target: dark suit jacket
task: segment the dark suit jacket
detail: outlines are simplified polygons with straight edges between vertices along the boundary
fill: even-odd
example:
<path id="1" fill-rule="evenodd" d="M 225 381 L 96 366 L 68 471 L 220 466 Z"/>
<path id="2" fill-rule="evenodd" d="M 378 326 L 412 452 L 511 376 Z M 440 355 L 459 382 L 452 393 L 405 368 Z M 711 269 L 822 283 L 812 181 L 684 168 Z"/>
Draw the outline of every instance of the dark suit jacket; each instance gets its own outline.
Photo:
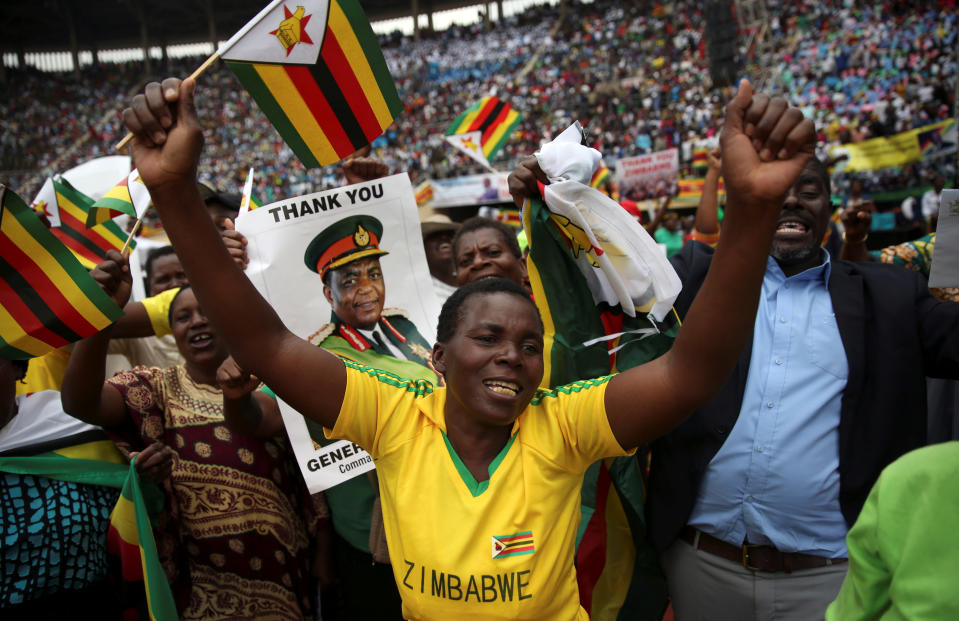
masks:
<path id="1" fill-rule="evenodd" d="M 852 525 L 881 469 L 903 454 L 926 443 L 925 376 L 959 378 L 959 304 L 934 300 L 929 294 L 925 278 L 915 272 L 887 264 L 834 261 L 828 286 L 849 368 L 848 382 L 842 398 L 839 438 L 840 504 L 846 523 Z M 692 413 L 681 425 L 653 444 L 647 511 L 649 535 L 655 549 L 662 551 L 676 539 L 692 512 L 702 474 L 733 428 L 741 407 L 751 355 L 751 340 L 726 383 L 713 401 Z M 671 260 L 685 286 L 674 307 L 684 317 L 704 279 L 713 255 L 712 248 L 692 241 Z M 722 324 L 717 324 L 714 338 L 722 338 Z"/>

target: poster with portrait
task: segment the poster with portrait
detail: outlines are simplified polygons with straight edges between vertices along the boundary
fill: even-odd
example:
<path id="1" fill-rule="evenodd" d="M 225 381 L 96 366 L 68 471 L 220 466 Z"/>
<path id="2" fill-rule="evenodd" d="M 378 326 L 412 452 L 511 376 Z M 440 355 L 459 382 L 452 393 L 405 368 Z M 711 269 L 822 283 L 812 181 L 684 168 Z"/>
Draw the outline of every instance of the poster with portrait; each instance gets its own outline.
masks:
<path id="1" fill-rule="evenodd" d="M 245 272 L 293 333 L 318 345 L 332 333 L 331 315 L 333 310 L 324 293 L 323 273 L 331 272 L 326 279 L 339 288 L 346 273 L 361 266 L 368 271 L 378 260 L 381 279 L 375 289 L 354 293 L 353 303 L 346 303 L 347 293 L 334 297 L 340 326 L 370 321 L 369 316 L 385 317 L 415 350 L 410 356 L 429 353 L 424 349 L 433 343 L 439 310 L 423 248 L 416 203 L 408 176 L 404 173 L 358 184 L 283 200 L 250 211 L 238 219 L 236 228 L 248 238 L 249 265 Z M 371 470 L 374 462 L 364 450 L 346 441 L 335 441 L 321 446 L 312 440 L 303 417 L 280 399 L 280 408 L 296 459 L 312 494 Z"/>

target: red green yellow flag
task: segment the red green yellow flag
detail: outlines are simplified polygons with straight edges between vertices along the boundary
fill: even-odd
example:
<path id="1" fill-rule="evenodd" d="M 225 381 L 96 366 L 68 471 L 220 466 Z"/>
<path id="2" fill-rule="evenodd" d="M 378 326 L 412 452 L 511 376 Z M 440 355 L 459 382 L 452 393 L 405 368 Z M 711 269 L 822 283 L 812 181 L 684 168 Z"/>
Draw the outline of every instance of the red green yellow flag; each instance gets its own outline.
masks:
<path id="1" fill-rule="evenodd" d="M 522 118 L 521 114 L 512 108 L 510 104 L 495 97 L 485 97 L 475 103 L 455 119 L 446 132 L 446 137 L 474 132 L 478 132 L 479 148 L 486 160 L 490 161 L 505 142 L 511 132 Z"/>
<path id="2" fill-rule="evenodd" d="M 33 202 L 33 208 L 48 219 L 53 235 L 62 242 L 87 269 L 91 269 L 104 260 L 109 249 L 121 251 L 128 235 L 114 222 L 107 221 L 90 228 L 86 227 L 89 213 L 94 201 L 71 185 L 64 179 L 57 180 L 48 178 Z M 131 242 L 130 247 L 135 247 L 135 242 Z"/>
<path id="3" fill-rule="evenodd" d="M 542 199 L 528 200 L 523 210 L 523 224 L 529 240 L 528 272 L 534 296 L 544 323 L 544 372 L 551 388 L 578 380 L 602 376 L 643 363 L 661 355 L 670 348 L 679 324 L 671 313 L 652 335 L 648 331 L 651 319 L 642 312 L 630 317 L 621 306 L 595 300 L 609 297 L 594 291 L 598 279 L 588 279 L 583 270 L 584 260 L 596 267 L 589 254 L 602 254 L 573 223 L 551 212 Z M 667 605 L 667 594 L 657 558 L 645 539 L 644 502 L 645 492 L 639 462 L 634 456 L 599 461 L 587 470 L 582 491 L 580 528 L 578 533 L 576 557 L 580 602 L 592 620 L 609 621 L 624 619 L 661 621 Z"/>
<path id="4" fill-rule="evenodd" d="M 151 204 L 151 198 L 148 191 L 137 170 L 135 169 L 100 198 L 93 203 L 88 212 L 86 223 L 87 227 L 93 227 L 125 214 L 135 219 L 141 218 Z"/>
<path id="5" fill-rule="evenodd" d="M 123 312 L 104 292 L 72 254 L 37 217 L 16 194 L 0 185 L 0 317 L 0 357 L 11 359 L 25 359 L 42 355 L 100 331 L 122 316 Z"/>
<path id="6" fill-rule="evenodd" d="M 286 142 L 306 167 L 311 168 L 332 164 L 355 152 L 381 135 L 403 108 L 394 83 L 369 22 L 357 0 L 275 0 L 217 51 L 253 97 Z"/>
<path id="7" fill-rule="evenodd" d="M 119 499 L 111 514 L 107 539 L 109 552 L 120 555 L 124 581 L 129 582 L 143 581 L 146 594 L 149 618 L 154 621 L 170 621 L 178 619 L 175 603 L 164 571 L 158 556 L 150 519 L 137 471 L 131 460 L 127 476 L 124 482 Z"/>
<path id="8" fill-rule="evenodd" d="M 596 188 L 600 188 L 603 183 L 610 177 L 610 171 L 603 161 L 601 160 L 594 173 L 589 183 L 590 187 Z"/>

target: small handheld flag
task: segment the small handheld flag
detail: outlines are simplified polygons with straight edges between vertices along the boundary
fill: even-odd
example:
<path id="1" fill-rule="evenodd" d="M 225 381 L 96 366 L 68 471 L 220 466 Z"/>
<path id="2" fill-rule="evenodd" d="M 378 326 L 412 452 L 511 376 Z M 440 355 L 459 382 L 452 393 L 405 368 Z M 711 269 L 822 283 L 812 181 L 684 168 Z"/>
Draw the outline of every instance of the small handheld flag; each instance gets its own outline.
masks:
<path id="1" fill-rule="evenodd" d="M 303 164 L 309 168 L 332 164 L 355 152 L 381 135 L 403 108 L 394 83 L 369 22 L 357 0 L 274 0 L 218 50 L 217 54 L 226 62 Z"/>
<path id="2" fill-rule="evenodd" d="M 71 253 L 40 221 L 17 195 L 0 185 L 0 357 L 11 359 L 25 359 L 43 354 L 96 333 L 122 316 L 123 312 L 106 294 Z"/>
<path id="3" fill-rule="evenodd" d="M 604 182 L 610 177 L 610 171 L 606 164 L 601 160 L 594 173 L 589 183 L 590 187 L 597 189 L 601 187 Z"/>
<path id="4" fill-rule="evenodd" d="M 497 152 L 502 147 L 510 133 L 523 117 L 506 102 L 494 97 L 485 97 L 478 101 L 456 118 L 446 132 L 447 140 L 481 163 L 486 162 L 487 167 Z M 477 149 L 461 140 L 459 144 L 450 140 L 450 136 L 465 135 L 477 145 Z M 482 154 L 483 160 L 477 158 L 477 152 Z"/>
<path id="5" fill-rule="evenodd" d="M 86 225 L 92 227 L 124 214 L 136 219 L 141 219 L 151 203 L 151 197 L 137 170 L 135 168 L 132 172 L 93 204 L 88 213 Z"/>
<path id="6" fill-rule="evenodd" d="M 108 220 L 91 228 L 86 227 L 89 211 L 95 201 L 76 189 L 65 180 L 47 179 L 32 204 L 35 210 L 44 212 L 51 225 L 50 232 L 68 248 L 86 269 L 91 269 L 104 260 L 109 249 L 121 251 L 128 236 L 116 223 Z"/>
<path id="7" fill-rule="evenodd" d="M 240 207 L 237 217 L 241 217 L 251 209 L 252 190 L 253 182 L 253 170 L 252 166 L 249 170 L 247 178 L 242 190 L 242 193 Z"/>

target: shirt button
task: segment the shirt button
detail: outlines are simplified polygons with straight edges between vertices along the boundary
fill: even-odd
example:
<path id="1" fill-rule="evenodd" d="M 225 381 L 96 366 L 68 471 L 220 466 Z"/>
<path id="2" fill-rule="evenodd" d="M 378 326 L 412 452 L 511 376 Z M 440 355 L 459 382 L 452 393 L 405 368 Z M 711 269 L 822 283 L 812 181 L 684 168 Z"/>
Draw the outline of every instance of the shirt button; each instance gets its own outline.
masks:
<path id="1" fill-rule="evenodd" d="M 782 365 L 782 360 L 778 358 L 775 360 L 775 364 L 778 365 Z"/>
<path id="2" fill-rule="evenodd" d="M 788 282 L 784 284 L 784 288 L 789 289 L 790 287 L 790 282 L 789 284 Z"/>
<path id="3" fill-rule="evenodd" d="M 780 322 L 782 323 L 786 323 L 787 319 L 783 316 L 784 317 L 780 317 Z"/>
<path id="4" fill-rule="evenodd" d="M 757 452 L 762 453 L 764 452 L 765 448 L 764 446 L 757 446 L 757 449 L 756 447 Z"/>
<path id="5" fill-rule="evenodd" d="M 746 497 L 746 501 L 752 503 L 754 499 L 752 495 Z"/>
<path id="6" fill-rule="evenodd" d="M 769 407 L 770 409 L 774 407 L 774 403 L 771 401 L 766 403 L 768 409 Z"/>

